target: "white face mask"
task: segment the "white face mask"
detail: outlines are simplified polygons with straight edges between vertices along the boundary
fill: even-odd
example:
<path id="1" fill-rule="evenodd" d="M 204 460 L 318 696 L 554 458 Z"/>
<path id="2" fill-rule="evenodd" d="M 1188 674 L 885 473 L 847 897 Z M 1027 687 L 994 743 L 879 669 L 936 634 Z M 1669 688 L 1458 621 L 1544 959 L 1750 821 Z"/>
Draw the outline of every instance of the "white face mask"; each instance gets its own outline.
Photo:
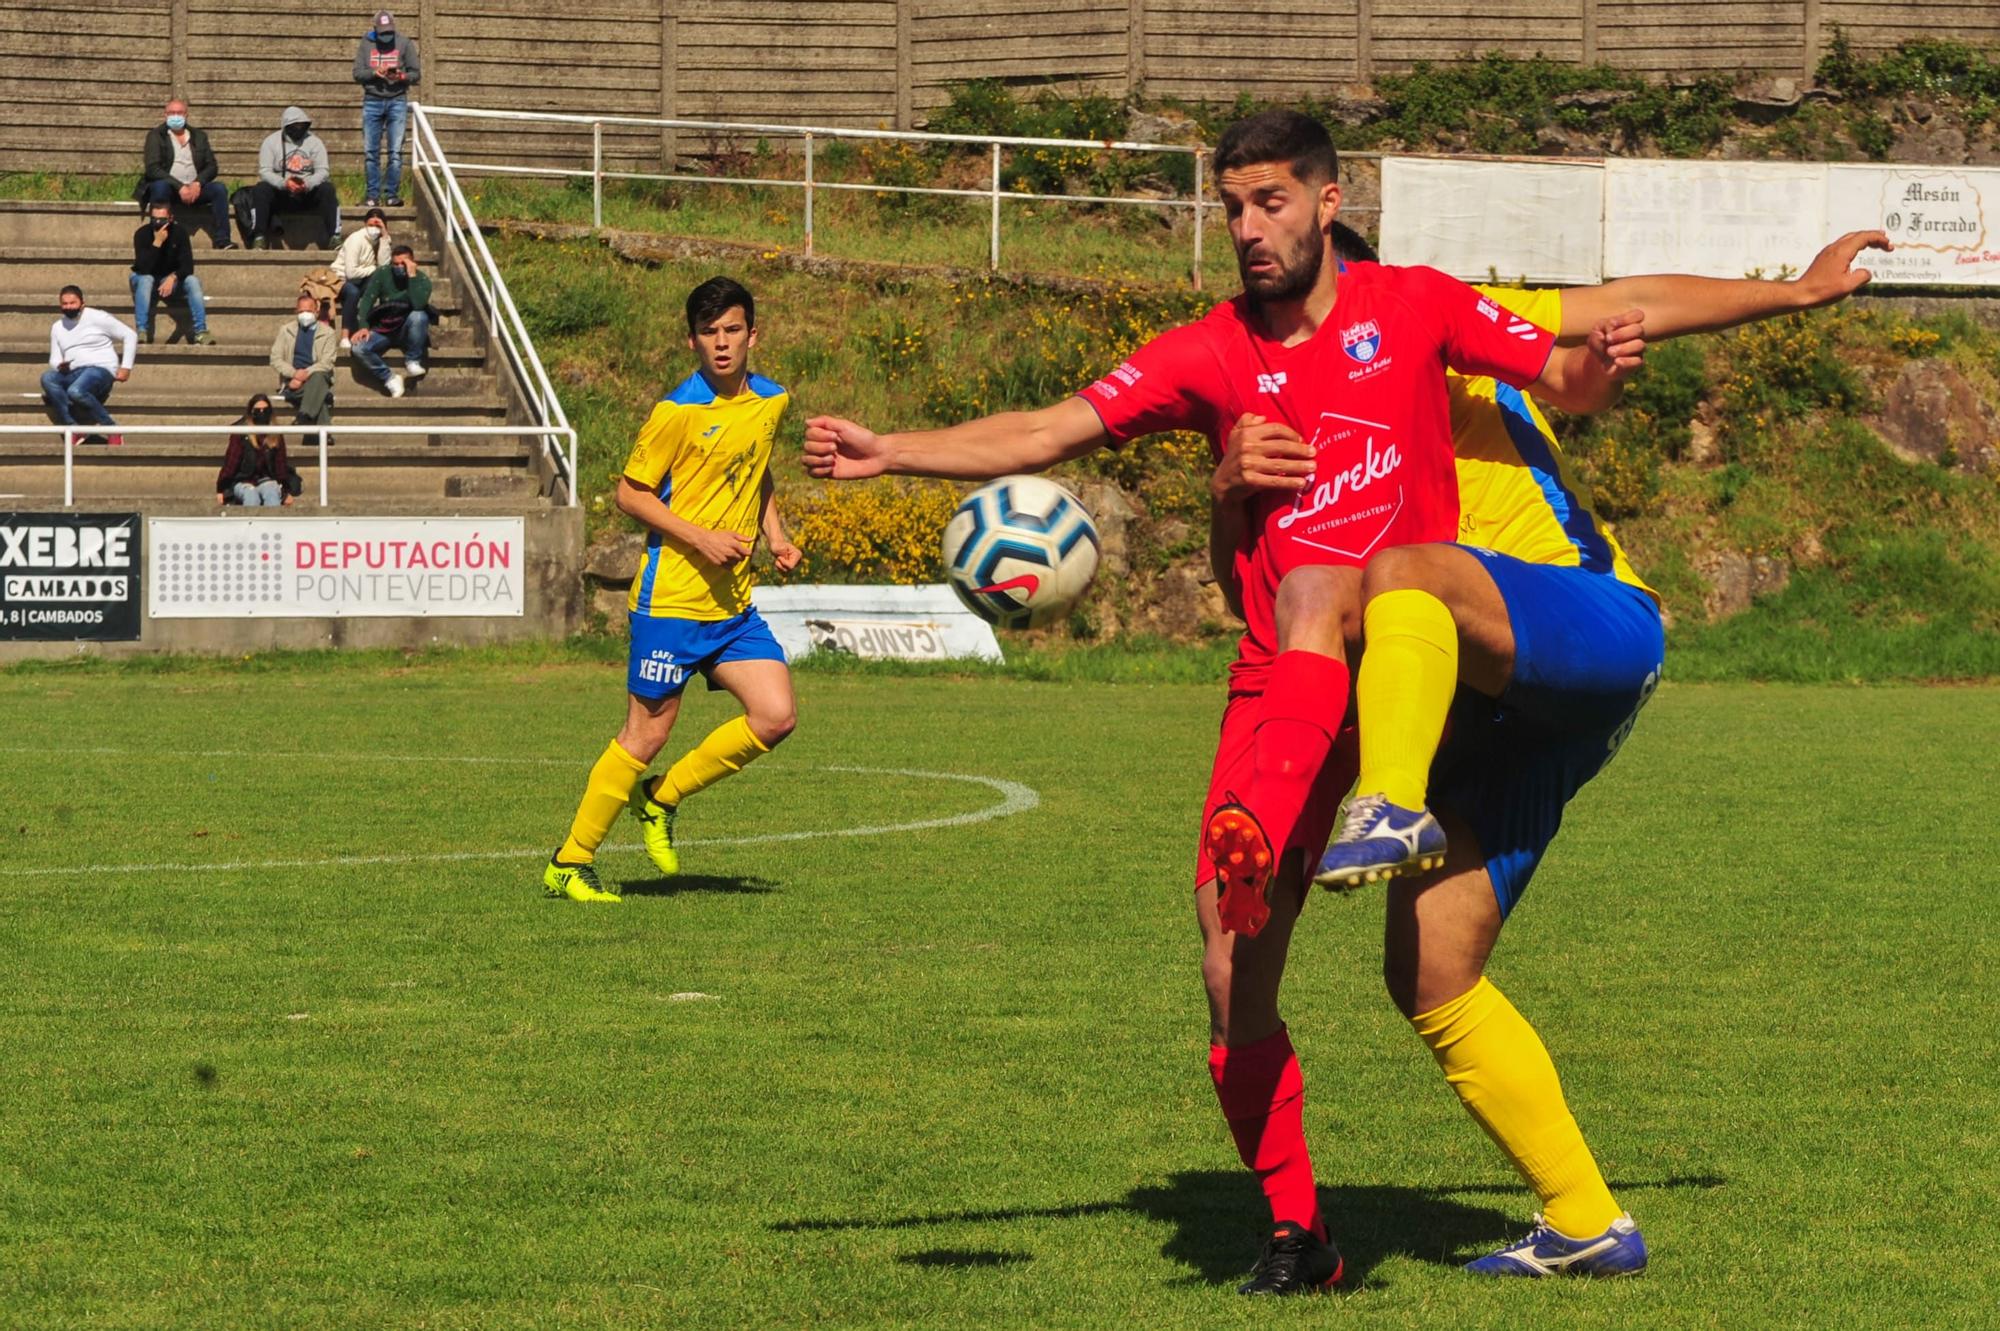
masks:
<path id="1" fill-rule="evenodd" d="M 317 314 L 312 311 L 301 310 L 297 314 L 297 320 L 301 328 L 311 328 L 317 324 Z"/>

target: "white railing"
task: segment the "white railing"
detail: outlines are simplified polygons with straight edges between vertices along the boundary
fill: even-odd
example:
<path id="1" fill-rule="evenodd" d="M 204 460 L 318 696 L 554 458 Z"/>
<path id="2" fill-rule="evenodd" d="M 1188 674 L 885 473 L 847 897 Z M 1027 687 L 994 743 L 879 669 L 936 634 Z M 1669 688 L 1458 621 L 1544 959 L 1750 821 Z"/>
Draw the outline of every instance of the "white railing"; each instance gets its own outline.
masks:
<path id="1" fill-rule="evenodd" d="M 579 503 L 574 432 L 485 239 L 477 219 L 456 178 L 454 165 L 441 147 L 423 104 L 412 104 L 410 127 L 412 173 L 428 192 L 445 222 L 445 250 L 454 256 L 484 306 L 490 348 L 505 358 L 536 422 L 547 427 L 542 433 L 544 452 L 564 482 L 569 506 Z M 565 435 L 571 443 L 567 457 L 556 441 Z"/>
<path id="2" fill-rule="evenodd" d="M 591 179 L 593 227 L 603 226 L 603 182 L 617 180 L 791 188 L 803 190 L 804 252 L 815 252 L 815 193 L 824 190 L 980 199 L 990 201 L 988 269 L 998 272 L 1001 266 L 1001 210 L 1003 201 L 1056 202 L 1191 210 L 1193 218 L 1190 276 L 1196 290 L 1202 287 L 1204 210 L 1219 206 L 1204 200 L 1205 146 L 1106 140 L 1081 140 L 858 129 L 749 122 L 720 122 L 642 117 L 528 112 L 422 105 L 412 107 L 414 123 L 427 126 L 429 117 L 541 124 L 567 124 L 590 129 L 592 144 L 589 168 L 532 167 L 465 161 L 452 164 L 457 171 L 473 174 Z M 1003 151 L 1009 148 L 1048 148 L 1100 152 L 1187 155 L 1193 158 L 1192 189 L 1189 198 L 1035 193 L 1002 189 Z M 719 137 L 753 136 L 801 140 L 803 168 L 801 176 L 745 177 L 690 173 L 607 170 L 604 162 L 603 127 L 704 132 Z M 849 140 L 976 145 L 990 149 L 990 182 L 985 189 L 973 189 L 825 180 L 815 176 L 815 148 L 820 142 Z"/>
<path id="3" fill-rule="evenodd" d="M 61 432 L 63 440 L 63 507 L 75 506 L 74 475 L 77 440 L 93 435 L 148 436 L 207 436 L 249 433 L 244 422 L 224 424 L 72 426 L 0 425 L 0 439 L 27 436 L 46 438 L 52 428 Z M 555 445 L 554 457 L 572 478 L 577 474 L 576 432 L 565 423 L 559 426 L 441 426 L 420 421 L 403 424 L 341 425 L 337 432 L 342 436 L 363 436 L 530 437 L 544 440 L 545 449 L 551 437 L 566 440 L 567 450 Z M 290 427 L 268 432 L 317 441 L 317 471 L 318 507 L 329 504 L 329 437 L 336 432 L 330 427 Z M 119 454 L 104 446 L 90 446 L 92 458 L 117 461 Z M 575 503 L 573 483 L 570 502 Z"/>

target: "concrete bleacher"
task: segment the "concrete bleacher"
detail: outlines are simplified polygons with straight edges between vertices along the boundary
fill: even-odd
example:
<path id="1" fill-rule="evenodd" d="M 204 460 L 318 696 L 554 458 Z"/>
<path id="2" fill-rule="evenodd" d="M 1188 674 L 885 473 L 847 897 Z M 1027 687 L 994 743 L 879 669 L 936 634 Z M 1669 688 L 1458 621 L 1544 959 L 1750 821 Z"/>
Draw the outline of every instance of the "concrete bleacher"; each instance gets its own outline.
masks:
<path id="1" fill-rule="evenodd" d="M 267 360 L 275 332 L 293 315 L 301 278 L 333 259 L 315 215 L 282 216 L 290 229 L 268 250 L 213 250 L 207 211 L 176 209 L 190 231 L 215 345 L 195 346 L 184 305 L 158 306 L 152 344 L 141 343 L 130 380 L 115 387 L 107 403 L 121 430 L 126 426 L 234 422 L 253 393 L 272 393 L 292 464 L 302 473 L 303 495 L 282 513 L 290 517 L 522 517 L 526 544 L 526 612 L 522 617 L 146 620 L 140 642 L 97 644 L 92 650 L 228 652 L 335 645 L 395 646 L 559 636 L 581 625 L 582 516 L 538 438 L 479 432 L 533 424 L 534 418 L 507 356 L 494 346 L 485 302 L 443 243 L 441 217 L 419 183 L 407 183 L 410 206 L 388 211 L 392 236 L 412 246 L 434 285 L 435 323 L 426 376 L 392 400 L 342 352 L 334 377 L 335 406 L 322 506 L 318 438 L 291 422 Z M 129 275 L 137 204 L 0 201 L 0 424 L 35 427 L 30 433 L 0 433 L 0 511 L 57 511 L 64 505 L 65 471 L 61 429 L 50 423 L 39 390 L 62 285 L 82 286 L 88 303 L 132 324 Z M 213 497 L 227 433 L 199 437 L 131 434 L 121 446 L 79 445 L 74 449 L 74 509 L 164 517 L 218 513 Z M 0 642 L 0 660 L 65 654 L 72 643 Z M 363 425 L 398 427 L 384 434 L 341 433 Z M 362 225 L 360 207 L 343 209 L 344 227 Z"/>
<path id="2" fill-rule="evenodd" d="M 439 312 L 426 375 L 401 399 L 389 399 L 344 352 L 335 373 L 334 447 L 329 456 L 329 502 L 350 511 L 375 499 L 474 498 L 545 504 L 566 499 L 531 439 L 435 434 L 436 429 L 525 424 L 527 413 L 504 368 L 495 372 L 482 312 L 467 298 L 419 204 L 389 212 L 392 236 L 412 246 L 434 285 L 433 307 Z M 141 346 L 131 379 L 115 388 L 107 405 L 121 425 L 233 421 L 250 395 L 276 386 L 267 362 L 272 335 L 293 310 L 301 277 L 331 260 L 315 216 L 286 215 L 287 233 L 271 251 L 213 250 L 205 213 L 183 208 L 176 213 L 191 232 L 215 346 L 195 346 L 185 305 L 163 304 L 155 314 L 155 343 Z M 48 424 L 38 391 L 60 287 L 71 282 L 83 287 L 88 302 L 131 324 L 131 234 L 141 218 L 135 203 L 0 202 L 0 424 Z M 78 447 L 74 493 L 79 504 L 210 495 L 226 440 L 220 434 L 206 439 L 133 436 L 121 448 Z M 61 501 L 64 486 L 60 431 L 51 424 L 46 435 L 0 435 L 0 494 L 11 507 Z M 316 440 L 285 429 L 294 463 L 305 473 L 307 505 L 317 502 Z M 408 434 L 340 437 L 340 425 L 410 425 Z M 360 208 L 344 209 L 344 226 L 360 226 Z"/>

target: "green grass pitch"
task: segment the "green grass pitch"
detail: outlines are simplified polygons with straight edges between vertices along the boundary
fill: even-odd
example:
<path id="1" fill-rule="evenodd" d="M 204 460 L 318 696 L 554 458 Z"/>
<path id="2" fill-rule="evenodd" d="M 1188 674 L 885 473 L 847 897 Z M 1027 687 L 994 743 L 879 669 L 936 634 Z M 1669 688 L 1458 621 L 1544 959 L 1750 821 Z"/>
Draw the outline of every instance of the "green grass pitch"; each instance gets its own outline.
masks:
<path id="1" fill-rule="evenodd" d="M 1580 1122 L 1656 1253 L 1652 1272 L 1631 1283 L 1482 1284 L 1454 1265 L 1521 1232 L 1533 1206 L 1379 989 L 1380 897 L 1315 895 L 1295 945 L 1287 1006 L 1309 1083 L 1308 1124 L 1327 1208 L 1359 1288 L 1321 1301 L 1248 1307 L 1228 1287 L 1255 1259 L 1262 1199 L 1237 1165 L 1208 1084 L 1188 862 L 1220 686 L 806 674 L 800 732 L 784 749 L 686 808 L 687 879 L 657 882 L 625 822 L 602 861 L 631 895 L 617 908 L 543 901 L 537 873 L 623 704 L 611 664 L 468 662 L 0 674 L 0 1327 L 1113 1326 L 1765 1327 L 1989 1325 L 2000 1274 L 2000 1065 L 1992 798 L 2000 690 L 1667 685 L 1612 768 L 1586 791 L 1497 954 L 1492 974 L 1549 1041 Z M 723 700 L 694 692 L 675 750 L 724 716 Z M 945 826 L 869 835 L 811 835 L 962 816 Z"/>

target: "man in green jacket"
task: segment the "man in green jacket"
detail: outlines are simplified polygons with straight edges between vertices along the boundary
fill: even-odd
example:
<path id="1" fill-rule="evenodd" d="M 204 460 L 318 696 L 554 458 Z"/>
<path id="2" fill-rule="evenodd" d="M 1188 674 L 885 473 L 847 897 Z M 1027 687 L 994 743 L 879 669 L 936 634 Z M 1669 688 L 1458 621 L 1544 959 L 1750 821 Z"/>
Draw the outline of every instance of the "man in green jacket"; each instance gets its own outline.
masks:
<path id="1" fill-rule="evenodd" d="M 431 278 L 421 273 L 411 246 L 394 245 L 390 264 L 375 271 L 364 288 L 357 309 L 363 331 L 352 338 L 352 351 L 392 398 L 402 397 L 408 380 L 420 379 L 428 372 L 422 361 L 427 352 L 431 317 L 429 306 L 432 290 Z M 404 354 L 403 374 L 391 372 L 382 357 L 391 347 L 400 347 Z"/>
<path id="2" fill-rule="evenodd" d="M 228 188 L 217 178 L 218 166 L 205 131 L 189 125 L 185 100 L 174 96 L 165 103 L 163 121 L 149 129 L 143 151 L 143 171 L 137 194 L 143 207 L 160 202 L 196 207 L 207 204 L 212 212 L 212 237 L 215 250 L 233 249 L 229 231 Z"/>

